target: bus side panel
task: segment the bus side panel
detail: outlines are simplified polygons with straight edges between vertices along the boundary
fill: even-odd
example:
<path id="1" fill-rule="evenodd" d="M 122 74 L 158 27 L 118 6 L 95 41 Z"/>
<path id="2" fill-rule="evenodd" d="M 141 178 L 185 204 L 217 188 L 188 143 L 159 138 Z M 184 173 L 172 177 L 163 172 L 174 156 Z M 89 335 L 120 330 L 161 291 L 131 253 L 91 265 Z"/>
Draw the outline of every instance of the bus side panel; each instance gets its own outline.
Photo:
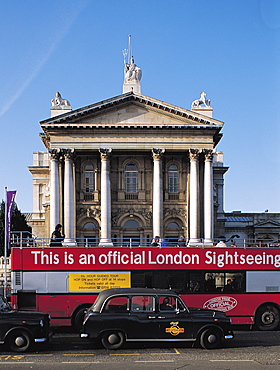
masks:
<path id="1" fill-rule="evenodd" d="M 55 294 L 47 295 L 49 294 L 43 295 L 37 295 L 37 310 L 43 312 L 49 313 L 51 316 L 51 326 L 70 326 L 73 313 L 74 313 L 77 307 L 84 304 L 91 304 L 96 300 L 97 295 L 91 294 L 87 295 L 67 294 Z"/>
<path id="2" fill-rule="evenodd" d="M 213 294 L 201 294 L 181 295 L 181 296 L 188 307 L 195 307 L 212 309 L 222 311 L 226 313 L 232 320 L 233 324 L 254 324 L 254 316 L 257 309 L 263 304 L 267 302 L 272 302 L 280 306 L 280 294 L 233 294 L 231 292 L 217 295 Z"/>

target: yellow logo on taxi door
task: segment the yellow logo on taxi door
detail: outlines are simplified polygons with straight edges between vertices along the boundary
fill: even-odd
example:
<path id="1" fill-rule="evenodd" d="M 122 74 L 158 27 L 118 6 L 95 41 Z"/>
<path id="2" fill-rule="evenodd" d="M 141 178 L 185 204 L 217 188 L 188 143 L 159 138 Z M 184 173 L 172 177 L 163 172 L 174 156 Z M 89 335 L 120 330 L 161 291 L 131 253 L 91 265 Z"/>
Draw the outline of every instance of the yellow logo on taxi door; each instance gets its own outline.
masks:
<path id="1" fill-rule="evenodd" d="M 179 326 L 179 322 L 170 322 L 170 328 L 166 328 L 165 331 L 166 333 L 170 333 L 171 335 L 175 336 L 181 333 L 184 333 L 184 328 L 180 328 Z"/>

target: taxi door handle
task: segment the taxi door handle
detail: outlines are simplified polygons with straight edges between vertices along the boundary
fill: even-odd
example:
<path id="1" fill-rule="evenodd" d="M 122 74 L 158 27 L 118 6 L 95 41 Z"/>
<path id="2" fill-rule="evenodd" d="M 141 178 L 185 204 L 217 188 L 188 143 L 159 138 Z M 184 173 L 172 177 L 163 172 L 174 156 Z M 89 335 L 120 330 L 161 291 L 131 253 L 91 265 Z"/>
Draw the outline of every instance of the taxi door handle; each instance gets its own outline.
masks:
<path id="1" fill-rule="evenodd" d="M 148 316 L 149 319 L 155 319 L 157 317 L 155 316 Z"/>
<path id="2" fill-rule="evenodd" d="M 165 319 L 165 317 L 163 316 L 158 316 L 159 319 Z"/>

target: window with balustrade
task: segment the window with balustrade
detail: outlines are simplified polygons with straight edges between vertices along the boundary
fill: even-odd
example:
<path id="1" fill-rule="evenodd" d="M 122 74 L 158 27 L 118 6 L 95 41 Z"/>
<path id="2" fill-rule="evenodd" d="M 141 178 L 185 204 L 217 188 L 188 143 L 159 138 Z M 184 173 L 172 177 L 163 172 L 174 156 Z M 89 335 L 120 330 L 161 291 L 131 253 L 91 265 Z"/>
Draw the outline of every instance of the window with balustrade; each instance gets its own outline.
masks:
<path id="1" fill-rule="evenodd" d="M 95 189 L 94 166 L 90 164 L 86 164 L 83 171 L 83 185 L 84 199 L 87 200 L 93 200 L 93 193 Z"/>
<path id="2" fill-rule="evenodd" d="M 171 164 L 168 168 L 168 187 L 169 199 L 171 200 L 175 200 L 179 199 L 179 173 L 178 166 L 174 164 Z"/>
<path id="3" fill-rule="evenodd" d="M 138 170 L 137 166 L 133 163 L 130 163 L 125 166 L 125 199 L 130 200 L 138 199 Z"/>

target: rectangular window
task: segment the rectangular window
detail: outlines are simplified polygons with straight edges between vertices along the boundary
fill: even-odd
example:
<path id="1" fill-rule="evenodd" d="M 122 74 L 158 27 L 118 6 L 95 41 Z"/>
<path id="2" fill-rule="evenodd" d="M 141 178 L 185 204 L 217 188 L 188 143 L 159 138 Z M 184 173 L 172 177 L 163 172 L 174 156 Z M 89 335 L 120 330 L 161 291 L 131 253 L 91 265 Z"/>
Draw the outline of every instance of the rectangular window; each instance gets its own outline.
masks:
<path id="1" fill-rule="evenodd" d="M 150 296 L 133 296 L 131 299 L 131 311 L 138 311 L 136 312 L 143 311 L 153 311 L 155 306 L 154 297 Z"/>
<path id="2" fill-rule="evenodd" d="M 127 312 L 128 310 L 128 297 L 124 296 L 119 296 L 121 297 L 114 297 L 110 299 L 109 300 L 106 305 L 104 309 L 105 312 L 115 313 L 116 312 Z"/>
<path id="3" fill-rule="evenodd" d="M 135 172 L 131 171 L 125 173 L 125 192 L 128 193 L 134 193 L 138 192 L 138 174 L 135 170 Z"/>
<path id="4" fill-rule="evenodd" d="M 178 172 L 175 172 L 169 171 L 168 176 L 168 189 L 169 193 L 178 193 L 179 191 L 179 183 Z"/>
<path id="5" fill-rule="evenodd" d="M 84 192 L 87 193 L 92 193 L 94 190 L 94 173 L 91 171 L 87 171 L 89 172 L 85 172 L 85 176 L 84 181 L 85 179 L 84 188 Z"/>

